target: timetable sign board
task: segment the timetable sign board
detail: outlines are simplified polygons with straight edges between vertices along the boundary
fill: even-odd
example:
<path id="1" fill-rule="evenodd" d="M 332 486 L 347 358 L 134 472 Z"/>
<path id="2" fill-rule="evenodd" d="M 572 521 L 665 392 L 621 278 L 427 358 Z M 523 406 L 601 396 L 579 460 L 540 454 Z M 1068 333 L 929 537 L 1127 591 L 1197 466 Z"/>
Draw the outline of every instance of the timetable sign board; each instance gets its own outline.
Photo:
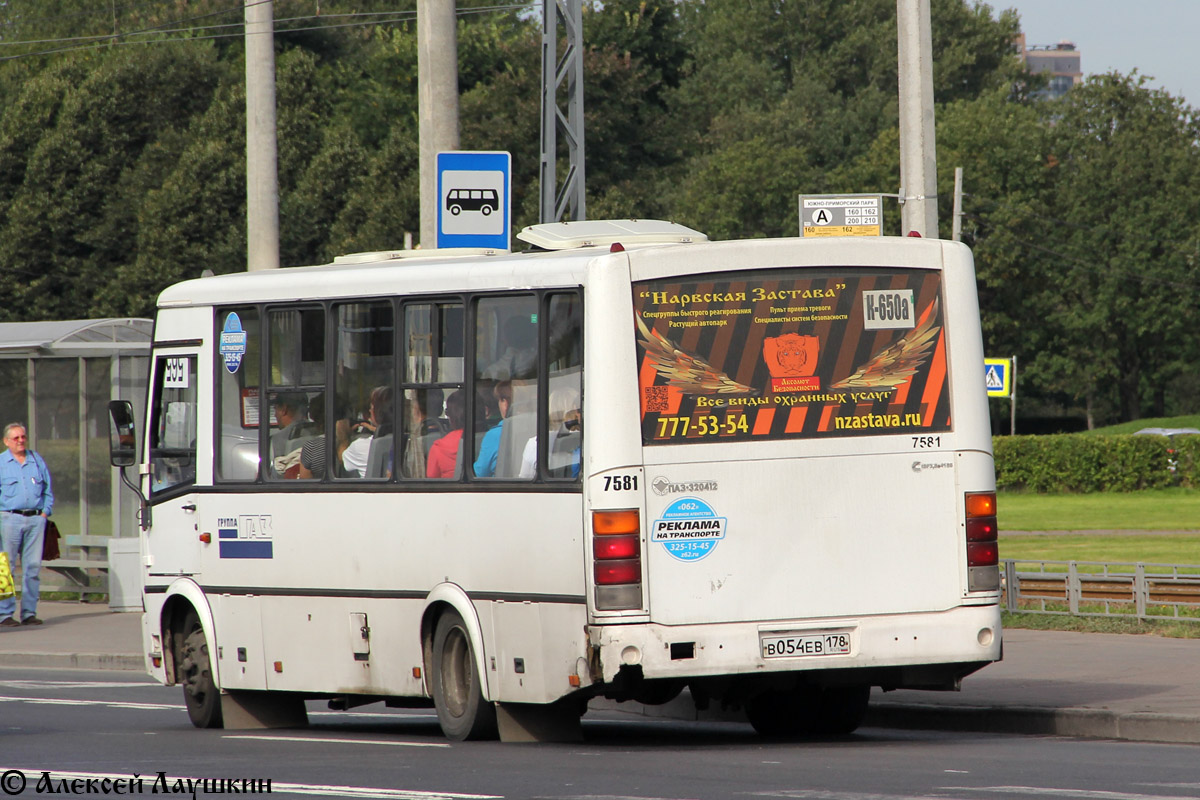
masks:
<path id="1" fill-rule="evenodd" d="M 801 236 L 806 237 L 882 236 L 882 195 L 847 195 L 820 195 L 800 196 L 799 205 Z"/>

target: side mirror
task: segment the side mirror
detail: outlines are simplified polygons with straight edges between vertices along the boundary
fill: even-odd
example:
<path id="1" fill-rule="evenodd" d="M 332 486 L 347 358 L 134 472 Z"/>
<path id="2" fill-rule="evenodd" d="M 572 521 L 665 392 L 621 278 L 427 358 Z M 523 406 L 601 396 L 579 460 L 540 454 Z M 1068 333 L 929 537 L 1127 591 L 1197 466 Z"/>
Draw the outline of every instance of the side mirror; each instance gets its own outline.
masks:
<path id="1" fill-rule="evenodd" d="M 131 403 L 127 401 L 114 400 L 109 402 L 110 426 L 110 462 L 115 467 L 126 467 L 133 466 L 136 462 L 136 451 L 135 422 Z"/>

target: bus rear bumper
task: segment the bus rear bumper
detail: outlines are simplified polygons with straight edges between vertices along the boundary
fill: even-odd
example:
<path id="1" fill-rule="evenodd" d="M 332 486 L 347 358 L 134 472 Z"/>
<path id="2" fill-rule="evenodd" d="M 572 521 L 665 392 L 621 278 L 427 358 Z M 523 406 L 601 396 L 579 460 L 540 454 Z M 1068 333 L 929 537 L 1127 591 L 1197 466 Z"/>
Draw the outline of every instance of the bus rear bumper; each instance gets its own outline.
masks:
<path id="1" fill-rule="evenodd" d="M 1001 658 L 1000 606 L 959 606 L 945 611 L 815 620 L 779 620 L 755 624 L 741 623 L 669 626 L 643 623 L 634 625 L 607 624 L 589 626 L 593 681 L 609 685 L 618 681 L 618 673 L 636 672 L 642 680 L 688 680 L 698 678 L 804 672 L 830 672 L 815 681 L 862 682 L 892 688 L 954 689 L 959 678 Z"/>

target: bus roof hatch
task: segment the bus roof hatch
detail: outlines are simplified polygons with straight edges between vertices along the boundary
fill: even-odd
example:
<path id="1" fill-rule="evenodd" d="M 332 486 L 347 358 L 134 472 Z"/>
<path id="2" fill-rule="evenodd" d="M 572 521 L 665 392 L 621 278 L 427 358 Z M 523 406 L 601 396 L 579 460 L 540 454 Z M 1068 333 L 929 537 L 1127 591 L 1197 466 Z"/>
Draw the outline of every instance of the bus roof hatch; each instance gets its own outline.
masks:
<path id="1" fill-rule="evenodd" d="M 707 241 L 708 237 L 703 233 L 670 221 L 629 219 L 625 220 L 588 220 L 539 224 L 526 227 L 515 236 L 519 239 L 546 250 L 562 250 L 589 247 L 606 247 L 617 241 L 627 247 L 632 245 L 693 243 Z"/>

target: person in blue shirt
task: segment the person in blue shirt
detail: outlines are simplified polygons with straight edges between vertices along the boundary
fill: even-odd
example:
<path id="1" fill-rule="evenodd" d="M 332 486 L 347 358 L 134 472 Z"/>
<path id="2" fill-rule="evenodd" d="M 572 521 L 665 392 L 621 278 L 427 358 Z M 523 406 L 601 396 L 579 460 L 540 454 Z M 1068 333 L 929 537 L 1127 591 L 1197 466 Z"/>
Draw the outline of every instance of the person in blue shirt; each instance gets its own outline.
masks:
<path id="1" fill-rule="evenodd" d="M 10 423 L 4 428 L 3 439 L 7 451 L 0 454 L 0 536 L 11 567 L 15 566 L 19 554 L 22 566 L 22 592 L 20 616 L 18 621 L 15 595 L 0 600 L 0 627 L 12 628 L 21 625 L 39 625 L 43 623 L 36 615 L 40 589 L 40 573 L 44 533 L 47 519 L 52 512 L 54 500 L 49 470 L 40 455 L 27 448 L 27 431 L 21 423 Z"/>
<path id="2" fill-rule="evenodd" d="M 478 454 L 473 466 L 475 477 L 495 477 L 503 427 L 512 405 L 513 390 L 511 381 L 504 380 L 497 383 L 492 391 L 496 400 L 500 415 L 500 421 L 485 433 L 482 439 Z"/>

